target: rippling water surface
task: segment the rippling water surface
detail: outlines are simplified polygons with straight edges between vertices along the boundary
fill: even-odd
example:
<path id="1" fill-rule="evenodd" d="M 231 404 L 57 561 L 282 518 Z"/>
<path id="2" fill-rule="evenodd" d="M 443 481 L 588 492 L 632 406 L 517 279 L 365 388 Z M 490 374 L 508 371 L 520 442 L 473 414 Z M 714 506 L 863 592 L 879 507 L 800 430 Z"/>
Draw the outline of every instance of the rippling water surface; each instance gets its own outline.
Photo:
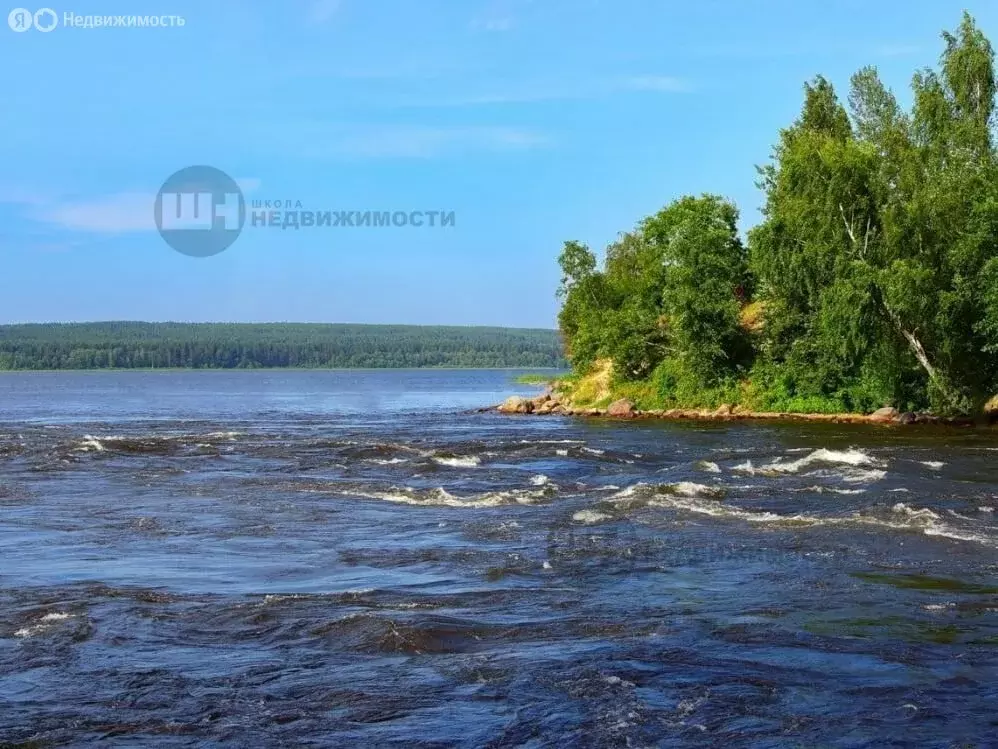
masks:
<path id="1" fill-rule="evenodd" d="M 994 746 L 998 731 L 998 444 L 995 432 L 842 426 L 617 422 L 467 413 L 519 390 L 508 371 L 32 373 L 0 375 L 0 745 L 249 746 L 289 745 L 556 747 L 569 746 Z"/>

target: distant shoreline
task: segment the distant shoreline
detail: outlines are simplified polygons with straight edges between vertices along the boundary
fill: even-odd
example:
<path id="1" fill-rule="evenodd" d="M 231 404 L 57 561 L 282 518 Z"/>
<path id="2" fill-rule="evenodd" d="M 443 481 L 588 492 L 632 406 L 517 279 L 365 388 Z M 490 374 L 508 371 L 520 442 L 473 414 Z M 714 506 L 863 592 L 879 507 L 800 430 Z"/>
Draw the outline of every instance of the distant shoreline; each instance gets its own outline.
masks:
<path id="1" fill-rule="evenodd" d="M 0 377 L 6 374 L 85 373 L 117 373 L 134 372 L 159 373 L 203 372 L 207 373 L 236 372 L 286 372 L 290 371 L 309 372 L 366 372 L 389 371 L 496 371 L 519 372 L 562 372 L 567 371 L 559 367 L 521 366 L 465 366 L 441 365 L 436 366 L 402 367 L 225 367 L 167 367 L 154 368 L 132 367 L 106 368 L 0 369 Z M 519 383 L 529 385 L 534 383 Z"/>
<path id="2" fill-rule="evenodd" d="M 0 371 L 182 370 L 293 369 L 562 368 L 567 364 L 559 335 L 552 329 L 321 323 L 157 323 L 113 322 L 0 325 Z"/>

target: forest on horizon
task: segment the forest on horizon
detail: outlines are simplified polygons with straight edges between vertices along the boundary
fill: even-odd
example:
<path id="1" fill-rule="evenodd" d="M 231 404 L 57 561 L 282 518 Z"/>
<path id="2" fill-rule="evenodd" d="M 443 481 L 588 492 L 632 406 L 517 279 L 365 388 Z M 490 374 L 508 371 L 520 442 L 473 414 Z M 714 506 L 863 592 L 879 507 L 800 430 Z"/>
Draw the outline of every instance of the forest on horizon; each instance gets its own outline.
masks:
<path id="1" fill-rule="evenodd" d="M 254 368 L 408 368 L 431 367 L 494 368 L 553 368 L 565 366 L 560 339 L 555 330 L 482 327 L 295 323 L 186 323 L 98 322 L 90 323 L 45 323 L 0 325 L 0 370 L 21 370 L 177 368 L 209 369 Z"/>

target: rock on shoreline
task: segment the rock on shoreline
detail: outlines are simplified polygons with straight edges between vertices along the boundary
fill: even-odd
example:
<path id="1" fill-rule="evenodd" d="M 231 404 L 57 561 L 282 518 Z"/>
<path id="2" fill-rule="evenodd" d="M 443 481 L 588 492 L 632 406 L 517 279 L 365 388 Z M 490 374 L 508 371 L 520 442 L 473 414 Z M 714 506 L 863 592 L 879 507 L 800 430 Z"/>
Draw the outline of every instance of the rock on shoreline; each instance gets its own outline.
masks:
<path id="1" fill-rule="evenodd" d="M 842 413 L 836 414 L 817 413 L 813 414 L 786 412 L 759 412 L 728 404 L 722 405 L 716 409 L 689 409 L 639 410 L 631 400 L 624 398 L 616 400 L 606 408 L 578 407 L 565 400 L 562 394 L 549 388 L 538 396 L 531 398 L 513 396 L 497 406 L 482 410 L 492 410 L 502 414 L 559 415 L 615 418 L 622 419 L 713 420 L 733 421 L 744 420 L 769 420 L 890 425 L 931 424 L 968 426 L 976 424 L 972 418 L 949 418 L 911 412 L 899 413 L 896 408 L 886 407 L 869 414 Z"/>

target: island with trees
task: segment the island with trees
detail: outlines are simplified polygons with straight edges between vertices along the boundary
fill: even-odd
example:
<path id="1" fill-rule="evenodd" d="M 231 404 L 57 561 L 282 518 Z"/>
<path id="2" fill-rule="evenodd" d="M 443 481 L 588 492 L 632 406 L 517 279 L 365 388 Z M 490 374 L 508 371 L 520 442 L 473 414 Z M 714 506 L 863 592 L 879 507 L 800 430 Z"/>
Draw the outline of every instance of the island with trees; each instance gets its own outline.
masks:
<path id="1" fill-rule="evenodd" d="M 742 238 L 737 228 L 738 209 L 718 195 L 682 196 L 607 246 L 603 264 L 586 245 L 570 240 L 562 248 L 559 324 L 574 373 L 557 384 L 562 404 L 600 408 L 622 398 L 638 409 L 720 409 L 722 413 L 776 412 L 810 414 L 867 413 L 889 406 L 900 412 L 971 415 L 995 408 L 998 389 L 998 152 L 995 140 L 995 67 L 993 47 L 967 13 L 956 31 L 943 33 L 944 48 L 937 68 L 913 74 L 910 109 L 903 107 L 872 66 L 855 73 L 845 99 L 820 75 L 805 86 L 803 107 L 796 120 L 779 133 L 769 163 L 759 168 L 759 186 L 765 195 L 761 221 Z"/>

